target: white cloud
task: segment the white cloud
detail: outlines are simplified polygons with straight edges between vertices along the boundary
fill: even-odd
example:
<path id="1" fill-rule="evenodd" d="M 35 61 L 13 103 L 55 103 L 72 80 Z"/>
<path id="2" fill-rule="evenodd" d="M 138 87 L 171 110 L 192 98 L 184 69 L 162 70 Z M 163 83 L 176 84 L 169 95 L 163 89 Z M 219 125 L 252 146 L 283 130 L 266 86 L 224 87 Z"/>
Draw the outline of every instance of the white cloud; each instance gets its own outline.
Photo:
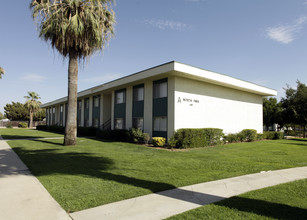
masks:
<path id="1" fill-rule="evenodd" d="M 119 78 L 123 77 L 123 75 L 118 73 L 114 74 L 107 74 L 99 76 L 89 78 L 85 78 L 79 80 L 82 82 L 89 83 L 105 83 Z"/>
<path id="2" fill-rule="evenodd" d="M 307 22 L 307 18 L 306 16 L 302 16 L 296 20 L 293 25 L 280 25 L 276 27 L 271 27 L 267 28 L 266 33 L 267 31 L 267 36 L 271 39 L 283 44 L 288 44 L 290 43 L 296 39 L 296 35 L 300 32 L 303 27 L 303 25 Z"/>
<path id="3" fill-rule="evenodd" d="M 47 77 L 36 74 L 28 74 L 23 76 L 19 79 L 22 80 L 34 82 L 41 82 L 47 79 Z"/>
<path id="4" fill-rule="evenodd" d="M 186 24 L 182 22 L 166 20 L 158 19 L 147 19 L 146 21 L 145 19 L 145 24 L 148 24 L 156 28 L 163 30 L 169 29 L 179 31 L 184 31 L 182 30 L 190 29 L 190 25 Z"/>

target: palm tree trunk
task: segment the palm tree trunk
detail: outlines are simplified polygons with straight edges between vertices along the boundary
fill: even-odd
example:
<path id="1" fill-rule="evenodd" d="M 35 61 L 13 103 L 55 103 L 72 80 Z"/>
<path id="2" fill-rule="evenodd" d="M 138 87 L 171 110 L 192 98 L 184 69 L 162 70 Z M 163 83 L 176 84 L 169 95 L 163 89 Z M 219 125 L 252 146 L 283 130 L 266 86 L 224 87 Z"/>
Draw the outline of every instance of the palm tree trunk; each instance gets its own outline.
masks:
<path id="1" fill-rule="evenodd" d="M 30 110 L 30 117 L 29 128 L 32 128 L 33 120 L 33 112 L 34 111 Z"/>
<path id="2" fill-rule="evenodd" d="M 77 141 L 77 94 L 78 72 L 78 57 L 74 55 L 70 55 L 69 57 L 68 78 L 68 106 L 66 122 L 64 141 L 64 145 L 66 146 L 71 145 L 76 145 Z"/>

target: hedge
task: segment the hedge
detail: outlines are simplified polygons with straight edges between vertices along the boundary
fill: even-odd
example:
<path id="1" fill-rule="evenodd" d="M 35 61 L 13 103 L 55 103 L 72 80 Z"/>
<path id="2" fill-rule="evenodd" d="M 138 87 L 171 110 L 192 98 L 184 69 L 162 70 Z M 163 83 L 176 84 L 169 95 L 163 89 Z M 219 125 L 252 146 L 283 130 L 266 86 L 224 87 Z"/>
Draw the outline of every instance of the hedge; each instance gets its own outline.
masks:
<path id="1" fill-rule="evenodd" d="M 284 138 L 284 133 L 282 132 L 268 131 L 264 131 L 263 134 L 263 139 L 267 139 L 271 140 L 282 139 Z"/>
<path id="2" fill-rule="evenodd" d="M 219 145 L 223 143 L 223 131 L 222 129 L 214 128 L 202 128 L 200 129 L 180 129 L 176 131 L 169 141 L 169 145 L 172 147 L 183 148 L 190 148 L 203 147 L 210 146 Z"/>
<path id="3" fill-rule="evenodd" d="M 125 129 L 118 129 L 116 130 L 101 130 L 97 131 L 96 137 L 97 136 L 99 138 L 109 140 L 120 141 L 125 142 L 129 142 L 130 138 L 129 131 Z"/>
<path id="4" fill-rule="evenodd" d="M 243 129 L 239 134 L 241 137 L 241 141 L 243 142 L 247 141 L 245 142 L 252 142 L 257 140 L 257 131 L 253 129 Z"/>

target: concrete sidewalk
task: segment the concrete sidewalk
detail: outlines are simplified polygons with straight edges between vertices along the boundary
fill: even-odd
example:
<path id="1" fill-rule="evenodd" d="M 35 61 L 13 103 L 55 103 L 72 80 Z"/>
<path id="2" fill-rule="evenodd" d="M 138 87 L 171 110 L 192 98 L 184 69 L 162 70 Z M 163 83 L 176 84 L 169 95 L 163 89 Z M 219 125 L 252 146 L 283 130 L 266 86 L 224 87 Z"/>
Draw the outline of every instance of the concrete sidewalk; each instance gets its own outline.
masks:
<path id="1" fill-rule="evenodd" d="M 69 216 L 53 198 L 37 179 L 31 174 L 26 166 L 4 140 L 0 140 L 0 219 L 11 220 L 72 220 Z"/>
<path id="2" fill-rule="evenodd" d="M 88 220 L 113 219 L 154 220 L 163 219 L 201 206 L 212 203 L 237 195 L 250 191 L 259 189 L 284 183 L 307 178 L 307 167 L 295 168 L 264 172 L 225 179 L 209 182 L 188 186 L 153 194 L 143 196 L 113 203 L 73 213 L 70 216 L 75 220 Z"/>

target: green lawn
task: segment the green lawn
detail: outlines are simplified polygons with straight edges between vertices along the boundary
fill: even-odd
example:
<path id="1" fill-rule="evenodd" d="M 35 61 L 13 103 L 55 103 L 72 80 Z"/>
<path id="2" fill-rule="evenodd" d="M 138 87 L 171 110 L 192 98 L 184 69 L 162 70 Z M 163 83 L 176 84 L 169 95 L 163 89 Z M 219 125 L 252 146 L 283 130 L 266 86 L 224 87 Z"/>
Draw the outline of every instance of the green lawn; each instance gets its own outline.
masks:
<path id="1" fill-rule="evenodd" d="M 237 196 L 229 198 L 213 204 L 207 205 L 201 207 L 169 218 L 168 220 L 189 219 L 294 219 L 299 220 L 297 219 L 307 220 L 307 179 L 293 182 L 262 189 L 250 192 Z"/>
<path id="2" fill-rule="evenodd" d="M 61 205 L 66 211 L 76 211 L 142 195 L 177 187 L 203 182 L 231 177 L 268 170 L 272 170 L 302 166 L 307 166 L 307 142 L 291 140 L 263 141 L 259 142 L 232 144 L 222 146 L 174 152 L 126 143 L 112 142 L 105 142 L 91 139 L 79 138 L 77 147 L 62 147 L 62 140 L 22 140 L 7 141 L 10 145 L 42 183 L 51 194 Z"/>
<path id="3" fill-rule="evenodd" d="M 49 132 L 41 131 L 30 129 L 21 129 L 14 128 L 8 129 L 4 128 L 0 128 L 0 135 L 1 135 L 3 139 L 20 139 L 31 138 L 35 138 L 54 137 L 63 137 L 63 135 L 55 133 Z"/>

